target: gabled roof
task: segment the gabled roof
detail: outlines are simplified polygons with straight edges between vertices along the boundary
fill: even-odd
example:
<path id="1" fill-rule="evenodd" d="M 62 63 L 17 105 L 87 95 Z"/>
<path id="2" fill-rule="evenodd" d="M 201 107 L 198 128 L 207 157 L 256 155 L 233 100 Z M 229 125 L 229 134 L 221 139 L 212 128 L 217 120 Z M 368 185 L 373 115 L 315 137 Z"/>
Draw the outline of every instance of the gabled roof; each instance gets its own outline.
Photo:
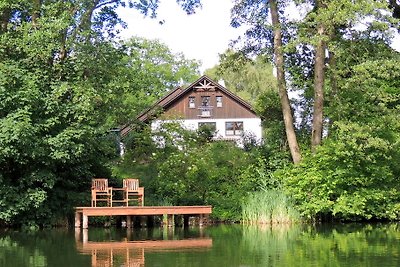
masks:
<path id="1" fill-rule="evenodd" d="M 160 99 L 153 105 L 138 116 L 137 115 L 137 119 L 143 122 L 148 121 L 151 116 L 154 115 L 154 111 L 160 109 L 165 110 L 174 103 L 192 90 L 206 88 L 206 86 L 211 86 L 217 88 L 224 93 L 246 108 L 253 113 L 256 114 L 251 105 L 247 102 L 241 98 L 207 76 L 204 75 L 184 89 L 178 87 L 173 90 Z M 130 126 L 128 125 L 121 129 L 121 135 L 123 136 L 127 134 L 130 130 Z"/>

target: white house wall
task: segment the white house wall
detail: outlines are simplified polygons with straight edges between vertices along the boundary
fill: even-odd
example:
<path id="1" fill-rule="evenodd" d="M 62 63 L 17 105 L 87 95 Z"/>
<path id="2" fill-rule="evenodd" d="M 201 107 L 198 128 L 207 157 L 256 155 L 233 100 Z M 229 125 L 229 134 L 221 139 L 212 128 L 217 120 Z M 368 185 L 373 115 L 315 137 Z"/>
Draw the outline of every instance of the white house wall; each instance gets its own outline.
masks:
<path id="1" fill-rule="evenodd" d="M 179 122 L 182 127 L 188 130 L 197 130 L 199 122 L 216 122 L 216 139 L 228 139 L 232 140 L 242 138 L 238 135 L 226 135 L 225 128 L 225 122 L 243 122 L 243 130 L 245 134 L 250 134 L 254 136 L 260 142 L 262 138 L 262 134 L 261 119 L 259 118 L 236 118 L 234 119 L 214 119 L 204 120 L 206 119 L 196 120 L 192 119 L 188 120 L 165 120 L 163 121 L 159 120 L 153 121 L 151 126 L 153 131 L 157 130 L 164 121 L 164 123 L 171 122 Z"/>

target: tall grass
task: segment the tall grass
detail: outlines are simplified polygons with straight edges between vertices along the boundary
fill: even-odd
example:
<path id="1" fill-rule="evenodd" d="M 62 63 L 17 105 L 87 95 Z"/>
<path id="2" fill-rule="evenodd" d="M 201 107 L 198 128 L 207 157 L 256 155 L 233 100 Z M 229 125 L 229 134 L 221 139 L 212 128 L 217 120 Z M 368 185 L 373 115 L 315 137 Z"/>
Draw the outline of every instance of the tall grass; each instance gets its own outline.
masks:
<path id="1" fill-rule="evenodd" d="M 242 219 L 243 223 L 250 224 L 284 224 L 296 222 L 300 221 L 300 216 L 299 212 L 295 209 L 293 204 L 289 198 L 282 191 L 276 190 L 262 190 L 264 191 L 255 192 L 249 195 L 245 201 L 242 206 Z"/>

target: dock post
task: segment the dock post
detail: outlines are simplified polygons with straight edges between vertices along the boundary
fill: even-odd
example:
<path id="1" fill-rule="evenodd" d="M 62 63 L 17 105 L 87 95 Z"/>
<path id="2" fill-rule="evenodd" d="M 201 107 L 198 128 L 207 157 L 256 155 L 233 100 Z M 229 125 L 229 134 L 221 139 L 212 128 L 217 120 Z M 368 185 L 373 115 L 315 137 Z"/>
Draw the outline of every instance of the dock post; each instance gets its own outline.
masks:
<path id="1" fill-rule="evenodd" d="M 75 228 L 80 228 L 81 226 L 81 213 L 77 211 L 75 213 Z"/>
<path id="2" fill-rule="evenodd" d="M 168 227 L 173 227 L 174 225 L 174 215 L 170 214 L 169 215 L 168 213 L 167 218 Z"/>
<path id="3" fill-rule="evenodd" d="M 82 219 L 83 229 L 88 229 L 88 216 L 86 214 L 82 214 Z"/>
<path id="4" fill-rule="evenodd" d="M 131 228 L 132 226 L 132 217 L 129 215 L 127 215 L 126 218 L 126 226 L 127 228 Z"/>
<path id="5" fill-rule="evenodd" d="M 88 229 L 83 229 L 82 232 L 82 241 L 84 244 L 88 243 Z"/>
<path id="6" fill-rule="evenodd" d="M 75 240 L 77 241 L 81 241 L 81 229 L 79 228 L 75 228 Z"/>
<path id="7" fill-rule="evenodd" d="M 199 217 L 199 226 L 202 227 L 203 225 L 203 214 L 200 214 Z"/>

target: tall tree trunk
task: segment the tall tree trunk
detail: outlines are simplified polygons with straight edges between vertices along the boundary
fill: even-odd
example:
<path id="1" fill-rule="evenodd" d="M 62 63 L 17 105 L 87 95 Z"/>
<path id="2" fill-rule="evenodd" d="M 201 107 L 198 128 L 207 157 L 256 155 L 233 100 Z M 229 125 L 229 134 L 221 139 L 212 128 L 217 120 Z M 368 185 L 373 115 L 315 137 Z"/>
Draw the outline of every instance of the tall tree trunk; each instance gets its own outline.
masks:
<path id="1" fill-rule="evenodd" d="M 395 18 L 400 18 L 400 2 L 399 4 L 397 0 L 389 0 L 389 8 L 393 9 L 392 10 L 392 16 Z"/>
<path id="2" fill-rule="evenodd" d="M 329 67 L 330 73 L 329 77 L 331 89 L 331 100 L 329 101 L 334 101 L 336 105 L 340 102 L 340 100 L 338 96 L 339 92 L 338 85 L 337 64 L 337 61 L 336 56 L 334 52 L 329 51 Z M 326 136 L 329 136 L 334 121 L 330 117 L 327 123 L 327 129 Z"/>
<path id="3" fill-rule="evenodd" d="M 62 32 L 60 38 L 61 38 L 60 55 L 60 61 L 63 62 L 64 62 L 67 56 L 67 49 L 66 45 L 67 41 L 67 33 L 68 29 L 66 27 Z"/>
<path id="4" fill-rule="evenodd" d="M 278 9 L 276 0 L 270 0 L 270 10 L 274 32 L 274 49 L 275 63 L 277 70 L 277 77 L 279 94 L 281 103 L 285 127 L 286 135 L 288 142 L 289 147 L 294 164 L 298 164 L 301 160 L 301 155 L 294 127 L 293 120 L 292 112 L 287 92 L 285 77 L 282 39 L 281 26 L 279 18 Z"/>
<path id="5" fill-rule="evenodd" d="M 319 39 L 315 51 L 314 80 L 314 101 L 313 120 L 312 125 L 311 148 L 312 152 L 315 152 L 317 146 L 321 144 L 323 128 L 323 116 L 324 94 L 325 72 L 325 54 L 326 44 L 324 38 L 325 34 L 325 27 L 321 22 L 317 27 L 317 32 Z"/>
<path id="6" fill-rule="evenodd" d="M 41 0 L 33 0 L 32 20 L 32 24 L 34 28 L 37 28 L 38 26 L 38 19 L 40 16 L 41 4 Z"/>
<path id="7" fill-rule="evenodd" d="M 0 13 L 0 33 L 8 32 L 7 31 L 7 29 L 10 17 L 11 17 L 11 10 L 8 8 L 4 8 Z"/>
<path id="8" fill-rule="evenodd" d="M 79 23 L 78 30 L 83 31 L 85 31 L 90 30 L 92 22 L 92 17 L 95 10 L 100 1 L 101 0 L 91 0 L 93 1 L 89 1 L 85 11 L 84 12 L 81 18 L 80 25 Z"/>
<path id="9" fill-rule="evenodd" d="M 313 152 L 315 152 L 316 147 L 321 144 L 323 127 L 323 113 L 324 95 L 325 69 L 325 42 L 321 40 L 318 44 L 316 48 L 315 60 L 314 73 L 314 104 L 313 117 L 312 128 L 311 147 Z M 323 31 L 323 26 L 320 26 L 318 32 Z"/>

